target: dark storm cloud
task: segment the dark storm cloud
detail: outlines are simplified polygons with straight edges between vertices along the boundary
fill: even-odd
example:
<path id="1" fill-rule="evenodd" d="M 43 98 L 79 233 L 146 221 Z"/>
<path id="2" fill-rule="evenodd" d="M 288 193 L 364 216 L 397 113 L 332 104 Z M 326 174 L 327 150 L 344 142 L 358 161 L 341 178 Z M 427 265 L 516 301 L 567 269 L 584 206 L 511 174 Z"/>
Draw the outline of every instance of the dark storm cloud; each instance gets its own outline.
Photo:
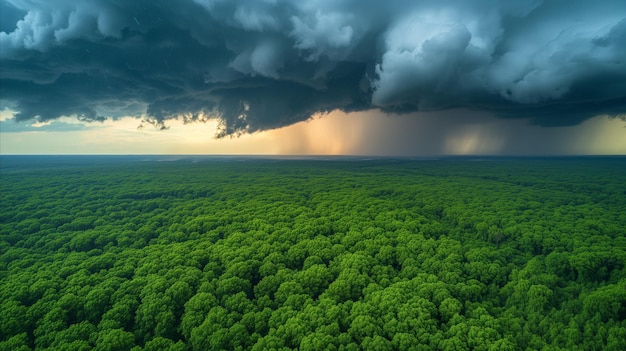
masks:
<path id="1" fill-rule="evenodd" d="M 18 9 L 13 6 L 7 2 L 3 1 L 0 1 L 0 32 L 9 32 L 15 30 L 15 24 L 25 16 L 26 12 Z"/>
<path id="2" fill-rule="evenodd" d="M 626 105 L 626 1 L 500 1 L 496 0 L 452 1 L 240 1 L 212 0 L 180 1 L 142 1 L 2 0 L 1 66 L 1 97 L 17 110 L 16 120 L 49 120 L 72 115 L 89 121 L 133 115 L 159 126 L 172 117 L 189 121 L 220 118 L 223 136 L 281 127 L 309 118 L 314 113 L 334 110 L 355 111 L 376 107 L 393 113 L 460 108 L 488 111 L 507 118 L 530 118 L 533 123 L 544 126 L 573 125 L 598 114 L 624 116 Z"/>

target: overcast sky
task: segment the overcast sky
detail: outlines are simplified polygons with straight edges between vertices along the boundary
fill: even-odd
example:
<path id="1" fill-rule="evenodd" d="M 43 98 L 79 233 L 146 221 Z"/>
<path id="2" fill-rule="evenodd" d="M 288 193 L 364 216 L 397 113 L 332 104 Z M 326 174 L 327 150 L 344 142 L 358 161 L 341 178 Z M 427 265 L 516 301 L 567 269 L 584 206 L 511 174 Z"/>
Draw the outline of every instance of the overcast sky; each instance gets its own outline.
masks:
<path id="1" fill-rule="evenodd" d="M 513 1 L 497 0 L 317 1 L 147 0 L 0 0 L 0 153 L 256 153 L 428 155 L 449 154 L 626 154 L 626 3 L 622 0 L 545 0 Z"/>

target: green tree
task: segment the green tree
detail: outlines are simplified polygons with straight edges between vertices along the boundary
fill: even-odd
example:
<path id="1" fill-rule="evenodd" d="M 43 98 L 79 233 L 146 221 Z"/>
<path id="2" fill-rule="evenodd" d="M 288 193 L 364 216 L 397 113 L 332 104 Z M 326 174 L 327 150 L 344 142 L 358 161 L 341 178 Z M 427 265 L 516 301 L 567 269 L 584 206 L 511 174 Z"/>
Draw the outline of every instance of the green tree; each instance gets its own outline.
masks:
<path id="1" fill-rule="evenodd" d="M 94 350 L 99 351 L 123 351 L 130 350 L 134 345 L 134 338 L 133 334 L 125 331 L 121 329 L 112 329 L 108 330 L 104 330 L 99 332 Z"/>

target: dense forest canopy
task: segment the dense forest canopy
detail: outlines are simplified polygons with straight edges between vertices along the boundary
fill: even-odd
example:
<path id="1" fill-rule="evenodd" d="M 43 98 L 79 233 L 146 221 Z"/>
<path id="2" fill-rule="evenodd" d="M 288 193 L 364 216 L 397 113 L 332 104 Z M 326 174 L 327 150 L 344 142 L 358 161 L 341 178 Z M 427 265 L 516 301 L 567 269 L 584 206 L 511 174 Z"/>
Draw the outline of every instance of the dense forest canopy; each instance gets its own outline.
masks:
<path id="1" fill-rule="evenodd" d="M 510 159 L 363 159 L 179 158 L 137 157 L 0 157 L 0 350 L 551 350 L 626 350 L 626 158 Z"/>

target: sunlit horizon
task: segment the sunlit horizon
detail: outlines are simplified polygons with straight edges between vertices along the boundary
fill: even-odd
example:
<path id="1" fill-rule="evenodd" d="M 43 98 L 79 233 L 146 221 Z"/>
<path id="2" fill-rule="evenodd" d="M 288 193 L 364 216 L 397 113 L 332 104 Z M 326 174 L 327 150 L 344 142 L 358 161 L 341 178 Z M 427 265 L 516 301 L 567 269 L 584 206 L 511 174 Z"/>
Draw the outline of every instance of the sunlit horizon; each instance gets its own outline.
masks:
<path id="1" fill-rule="evenodd" d="M 134 117 L 128 117 L 100 122 L 83 122 L 69 117 L 43 123 L 33 123 L 28 131 L 1 132 L 0 148 L 2 154 L 174 154 L 205 155 L 339 155 L 394 156 L 483 155 L 617 155 L 626 154 L 626 129 L 623 121 L 606 117 L 596 117 L 576 126 L 546 128 L 529 125 L 525 120 L 507 120 L 469 111 L 456 111 L 433 113 L 425 112 L 399 116 L 387 115 L 374 110 L 366 112 L 348 113 L 336 111 L 285 127 L 233 137 L 217 138 L 218 121 L 186 123 L 181 119 L 168 120 L 165 124 L 169 129 L 161 130 Z M 50 129 L 56 124 L 75 129 L 67 131 Z M 18 123 L 10 120 L 11 115 L 4 111 L 3 123 Z"/>

